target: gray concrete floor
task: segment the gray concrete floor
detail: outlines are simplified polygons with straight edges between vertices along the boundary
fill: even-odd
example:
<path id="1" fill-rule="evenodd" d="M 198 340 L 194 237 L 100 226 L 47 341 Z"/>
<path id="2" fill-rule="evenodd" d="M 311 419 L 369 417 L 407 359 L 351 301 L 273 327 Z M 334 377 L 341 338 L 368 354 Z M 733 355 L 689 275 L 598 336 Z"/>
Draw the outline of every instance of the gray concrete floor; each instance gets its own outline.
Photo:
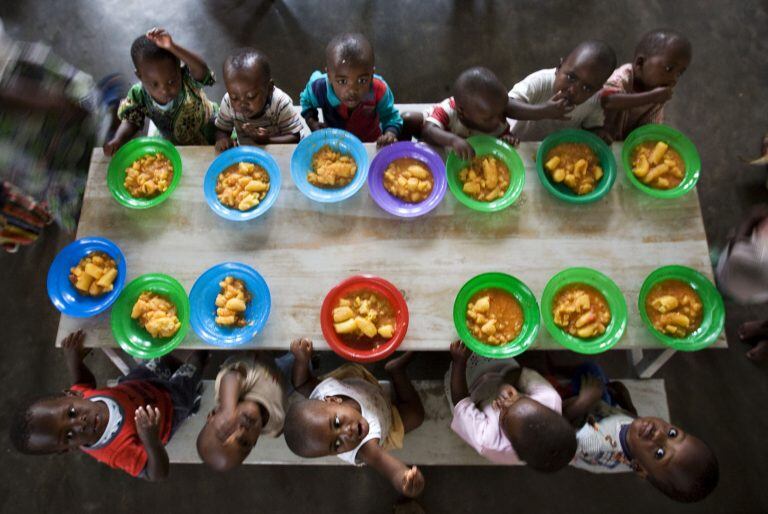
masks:
<path id="1" fill-rule="evenodd" d="M 474 64 L 488 65 L 509 85 L 536 69 L 555 65 L 571 46 L 585 38 L 604 38 L 614 46 L 622 63 L 630 59 L 637 37 L 650 28 L 671 25 L 691 37 L 695 57 L 667 110 L 668 121 L 696 141 L 704 162 L 699 191 L 710 246 L 718 248 L 751 204 L 768 201 L 765 170 L 741 165 L 739 157 L 756 156 L 761 135 L 768 129 L 768 37 L 768 4 L 764 1 L 549 1 L 321 1 L 174 0 L 167 2 L 99 0 L 1 2 L 0 14 L 12 36 L 49 42 L 66 59 L 97 77 L 116 71 L 132 74 L 128 48 L 133 38 L 154 25 L 166 27 L 177 40 L 201 53 L 219 75 L 226 53 L 235 46 L 256 45 L 271 55 L 276 83 L 296 99 L 311 71 L 322 66 L 324 44 L 336 31 L 361 30 L 370 35 L 376 47 L 378 71 L 389 81 L 399 102 L 426 102 L 444 98 L 459 70 Z M 56 252 L 73 238 L 52 228 L 41 243 L 14 256 L 0 255 L 0 321 L 4 353 L 0 363 L 1 410 L 7 414 L 0 419 L 0 512 L 217 512 L 237 510 L 272 512 L 390 512 L 396 496 L 372 470 L 343 467 L 251 467 L 216 476 L 200 466 L 173 466 L 170 481 L 160 485 L 146 484 L 110 470 L 83 456 L 24 457 L 13 452 L 7 439 L 8 413 L 20 398 L 61 389 L 67 385 L 61 356 L 52 348 L 59 316 L 45 295 L 44 275 Z M 721 464 L 721 484 L 713 495 L 698 506 L 677 506 L 633 476 L 596 476 L 569 469 L 546 477 L 525 469 L 434 467 L 423 470 L 428 484 L 420 503 L 427 512 L 728 512 L 768 512 L 768 447 L 764 441 L 768 426 L 766 370 L 747 361 L 734 332 L 740 322 L 768 311 L 765 305 L 749 309 L 727 304 L 730 349 L 677 355 L 658 375 L 666 380 L 673 421 L 706 439 L 715 449 Z M 424 355 L 414 364 L 419 379 L 440 375 L 448 363 L 445 355 Z M 99 354 L 88 359 L 102 380 L 116 375 L 116 370 Z M 616 355 L 602 358 L 617 373 L 627 372 Z M 218 101 L 224 91 L 220 82 L 209 94 Z"/>

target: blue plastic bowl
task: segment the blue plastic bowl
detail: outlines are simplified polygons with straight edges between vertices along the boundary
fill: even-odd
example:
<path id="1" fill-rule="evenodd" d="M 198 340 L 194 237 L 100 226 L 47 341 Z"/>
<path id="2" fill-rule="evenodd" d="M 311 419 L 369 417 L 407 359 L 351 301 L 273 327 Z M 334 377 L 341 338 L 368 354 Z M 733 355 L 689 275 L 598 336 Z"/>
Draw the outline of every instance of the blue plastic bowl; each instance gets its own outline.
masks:
<path id="1" fill-rule="evenodd" d="M 325 203 L 339 202 L 352 196 L 361 189 L 366 180 L 368 171 L 368 156 L 365 148 L 360 140 L 352 134 L 344 130 L 328 128 L 316 131 L 298 144 L 291 158 L 291 176 L 298 189 L 306 196 L 315 201 Z M 342 188 L 323 188 L 317 187 L 308 182 L 307 176 L 311 169 L 311 162 L 314 154 L 326 145 L 341 153 L 349 155 L 355 160 L 358 169 L 355 176 L 351 182 Z"/>
<path id="2" fill-rule="evenodd" d="M 196 334 L 208 344 L 223 347 L 229 347 L 241 345 L 250 342 L 261 332 L 269 316 L 271 305 L 271 298 L 269 288 L 263 277 L 251 267 L 241 263 L 229 262 L 217 265 L 204 272 L 196 281 L 190 293 L 191 325 Z M 216 311 L 215 300 L 221 289 L 218 283 L 228 276 L 242 280 L 252 297 L 245 312 L 246 326 L 238 328 L 221 327 L 215 323 Z"/>
<path id="3" fill-rule="evenodd" d="M 242 146 L 229 149 L 219 155 L 210 165 L 205 175 L 203 187 L 206 200 L 210 208 L 217 214 L 226 219 L 234 221 L 247 221 L 258 217 L 265 213 L 276 201 L 281 187 L 281 176 L 278 164 L 268 153 L 261 149 L 250 146 Z M 219 174 L 238 162 L 247 162 L 259 165 L 268 173 L 270 181 L 270 187 L 265 197 L 257 206 L 250 210 L 244 211 L 230 208 L 220 203 L 217 197 L 215 189 Z"/>
<path id="4" fill-rule="evenodd" d="M 85 318 L 94 316 L 108 309 L 118 298 L 124 286 L 127 272 L 125 257 L 117 245 L 108 239 L 99 237 L 86 237 L 75 241 L 63 248 L 54 259 L 49 269 L 47 277 L 47 289 L 49 298 L 55 307 L 63 314 L 74 317 Z M 96 297 L 80 294 L 69 280 L 70 269 L 78 264 L 80 260 L 88 254 L 97 251 L 103 252 L 113 258 L 117 266 L 118 272 L 112 292 Z"/>

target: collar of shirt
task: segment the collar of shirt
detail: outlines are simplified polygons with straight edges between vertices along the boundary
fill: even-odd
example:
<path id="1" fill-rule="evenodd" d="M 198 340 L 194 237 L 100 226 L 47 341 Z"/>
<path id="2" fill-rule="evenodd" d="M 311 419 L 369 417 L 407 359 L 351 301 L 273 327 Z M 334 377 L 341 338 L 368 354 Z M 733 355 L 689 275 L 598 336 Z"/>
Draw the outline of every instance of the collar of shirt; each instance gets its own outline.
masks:
<path id="1" fill-rule="evenodd" d="M 102 396 L 95 396 L 88 399 L 93 402 L 101 402 L 107 404 L 109 415 L 107 425 L 100 439 L 93 445 L 83 447 L 92 450 L 101 448 L 107 445 L 119 431 L 122 426 L 124 416 L 123 415 L 122 409 L 117 402 L 110 398 Z"/>
<path id="2" fill-rule="evenodd" d="M 159 109 L 160 111 L 167 112 L 172 109 L 176 101 L 175 97 L 172 101 L 171 101 L 166 104 L 161 104 L 156 101 L 155 101 L 153 97 L 147 93 L 147 95 L 155 108 Z"/>
<path id="3" fill-rule="evenodd" d="M 623 452 L 627 459 L 631 461 L 633 457 L 630 451 L 627 441 L 628 432 L 631 424 L 626 424 L 622 425 L 619 431 L 619 441 Z"/>

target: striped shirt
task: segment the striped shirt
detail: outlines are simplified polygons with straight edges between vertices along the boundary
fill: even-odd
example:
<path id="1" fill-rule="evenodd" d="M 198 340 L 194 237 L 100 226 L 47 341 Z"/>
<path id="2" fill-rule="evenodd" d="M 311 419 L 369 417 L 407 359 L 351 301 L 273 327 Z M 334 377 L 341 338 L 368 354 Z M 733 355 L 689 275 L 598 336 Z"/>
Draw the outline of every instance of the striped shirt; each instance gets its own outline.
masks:
<path id="1" fill-rule="evenodd" d="M 478 134 L 486 134 L 495 137 L 499 137 L 509 133 L 510 127 L 506 121 L 500 122 L 498 126 L 493 132 L 487 133 L 475 130 L 468 127 L 460 120 L 456 106 L 455 97 L 450 97 L 435 105 L 424 113 L 424 117 L 425 121 L 460 137 L 465 138 Z"/>
<path id="2" fill-rule="evenodd" d="M 246 135 L 242 128 L 244 123 L 249 123 L 258 128 L 266 129 L 270 137 L 296 134 L 300 132 L 302 127 L 301 119 L 293 104 L 291 96 L 275 86 L 270 97 L 261 113 L 250 118 L 246 118 L 233 109 L 228 93 L 224 95 L 218 115 L 214 123 L 218 129 L 228 132 L 235 130 L 239 144 L 244 145 L 257 145 L 254 141 Z"/>

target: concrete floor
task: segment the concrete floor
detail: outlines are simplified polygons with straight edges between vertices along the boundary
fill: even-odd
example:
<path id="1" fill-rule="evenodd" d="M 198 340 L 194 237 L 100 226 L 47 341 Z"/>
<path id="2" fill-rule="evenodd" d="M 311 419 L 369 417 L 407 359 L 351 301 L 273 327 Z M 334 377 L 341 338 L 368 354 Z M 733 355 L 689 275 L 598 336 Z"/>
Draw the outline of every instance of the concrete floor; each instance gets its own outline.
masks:
<path id="1" fill-rule="evenodd" d="M 99 0 L 28 0 L 0 3 L 0 15 L 13 37 L 50 42 L 62 57 L 97 77 L 116 71 L 131 74 L 128 48 L 133 38 L 154 25 L 166 27 L 178 41 L 202 53 L 217 73 L 230 48 L 255 44 L 271 55 L 276 83 L 296 99 L 311 71 L 322 66 L 324 43 L 339 30 L 361 30 L 372 36 L 377 52 L 377 69 L 391 84 L 398 102 L 425 102 L 444 98 L 459 70 L 474 64 L 488 65 L 510 86 L 529 72 L 554 65 L 579 39 L 604 38 L 615 47 L 621 63 L 630 59 L 636 40 L 646 29 L 671 25 L 691 37 L 695 57 L 667 110 L 667 120 L 696 141 L 704 164 L 699 190 L 710 245 L 716 249 L 753 203 L 768 201 L 765 170 L 746 167 L 738 158 L 756 156 L 761 135 L 768 129 L 768 67 L 764 66 L 768 49 L 768 4 L 764 1 L 557 1 L 548 2 L 438 1 L 305 1 L 177 0 L 166 2 Z M 768 311 L 765 305 L 749 309 L 727 304 L 729 350 L 676 355 L 658 375 L 666 380 L 672 421 L 703 437 L 714 447 L 721 464 L 721 484 L 711 497 L 695 506 L 676 505 L 633 476 L 596 476 L 569 469 L 547 478 L 526 469 L 432 467 L 424 470 L 428 486 L 419 502 L 427 512 L 659 512 L 768 512 L 768 447 L 764 441 L 768 425 L 766 369 L 748 362 L 734 332 L 740 322 Z M 0 512 L 202 512 L 242 510 L 270 512 L 390 512 L 397 495 L 371 470 L 346 467 L 251 467 L 216 476 L 200 466 L 173 466 L 170 480 L 162 485 L 144 484 L 112 471 L 83 456 L 22 457 L 11 450 L 7 437 L 8 414 L 0 422 L 2 461 L 0 472 Z M 73 238 L 52 228 L 41 243 L 14 256 L 0 255 L 0 329 L 4 334 L 4 355 L 0 362 L 0 409 L 8 413 L 20 398 L 55 391 L 67 385 L 61 356 L 52 348 L 59 316 L 45 295 L 44 275 L 56 252 Z M 446 355 L 421 355 L 415 367 L 419 379 L 437 376 L 447 367 Z M 117 371 L 99 354 L 88 359 L 102 380 L 115 375 Z M 604 358 L 617 373 L 626 372 L 616 355 Z M 218 101 L 224 91 L 220 82 L 209 94 Z"/>

